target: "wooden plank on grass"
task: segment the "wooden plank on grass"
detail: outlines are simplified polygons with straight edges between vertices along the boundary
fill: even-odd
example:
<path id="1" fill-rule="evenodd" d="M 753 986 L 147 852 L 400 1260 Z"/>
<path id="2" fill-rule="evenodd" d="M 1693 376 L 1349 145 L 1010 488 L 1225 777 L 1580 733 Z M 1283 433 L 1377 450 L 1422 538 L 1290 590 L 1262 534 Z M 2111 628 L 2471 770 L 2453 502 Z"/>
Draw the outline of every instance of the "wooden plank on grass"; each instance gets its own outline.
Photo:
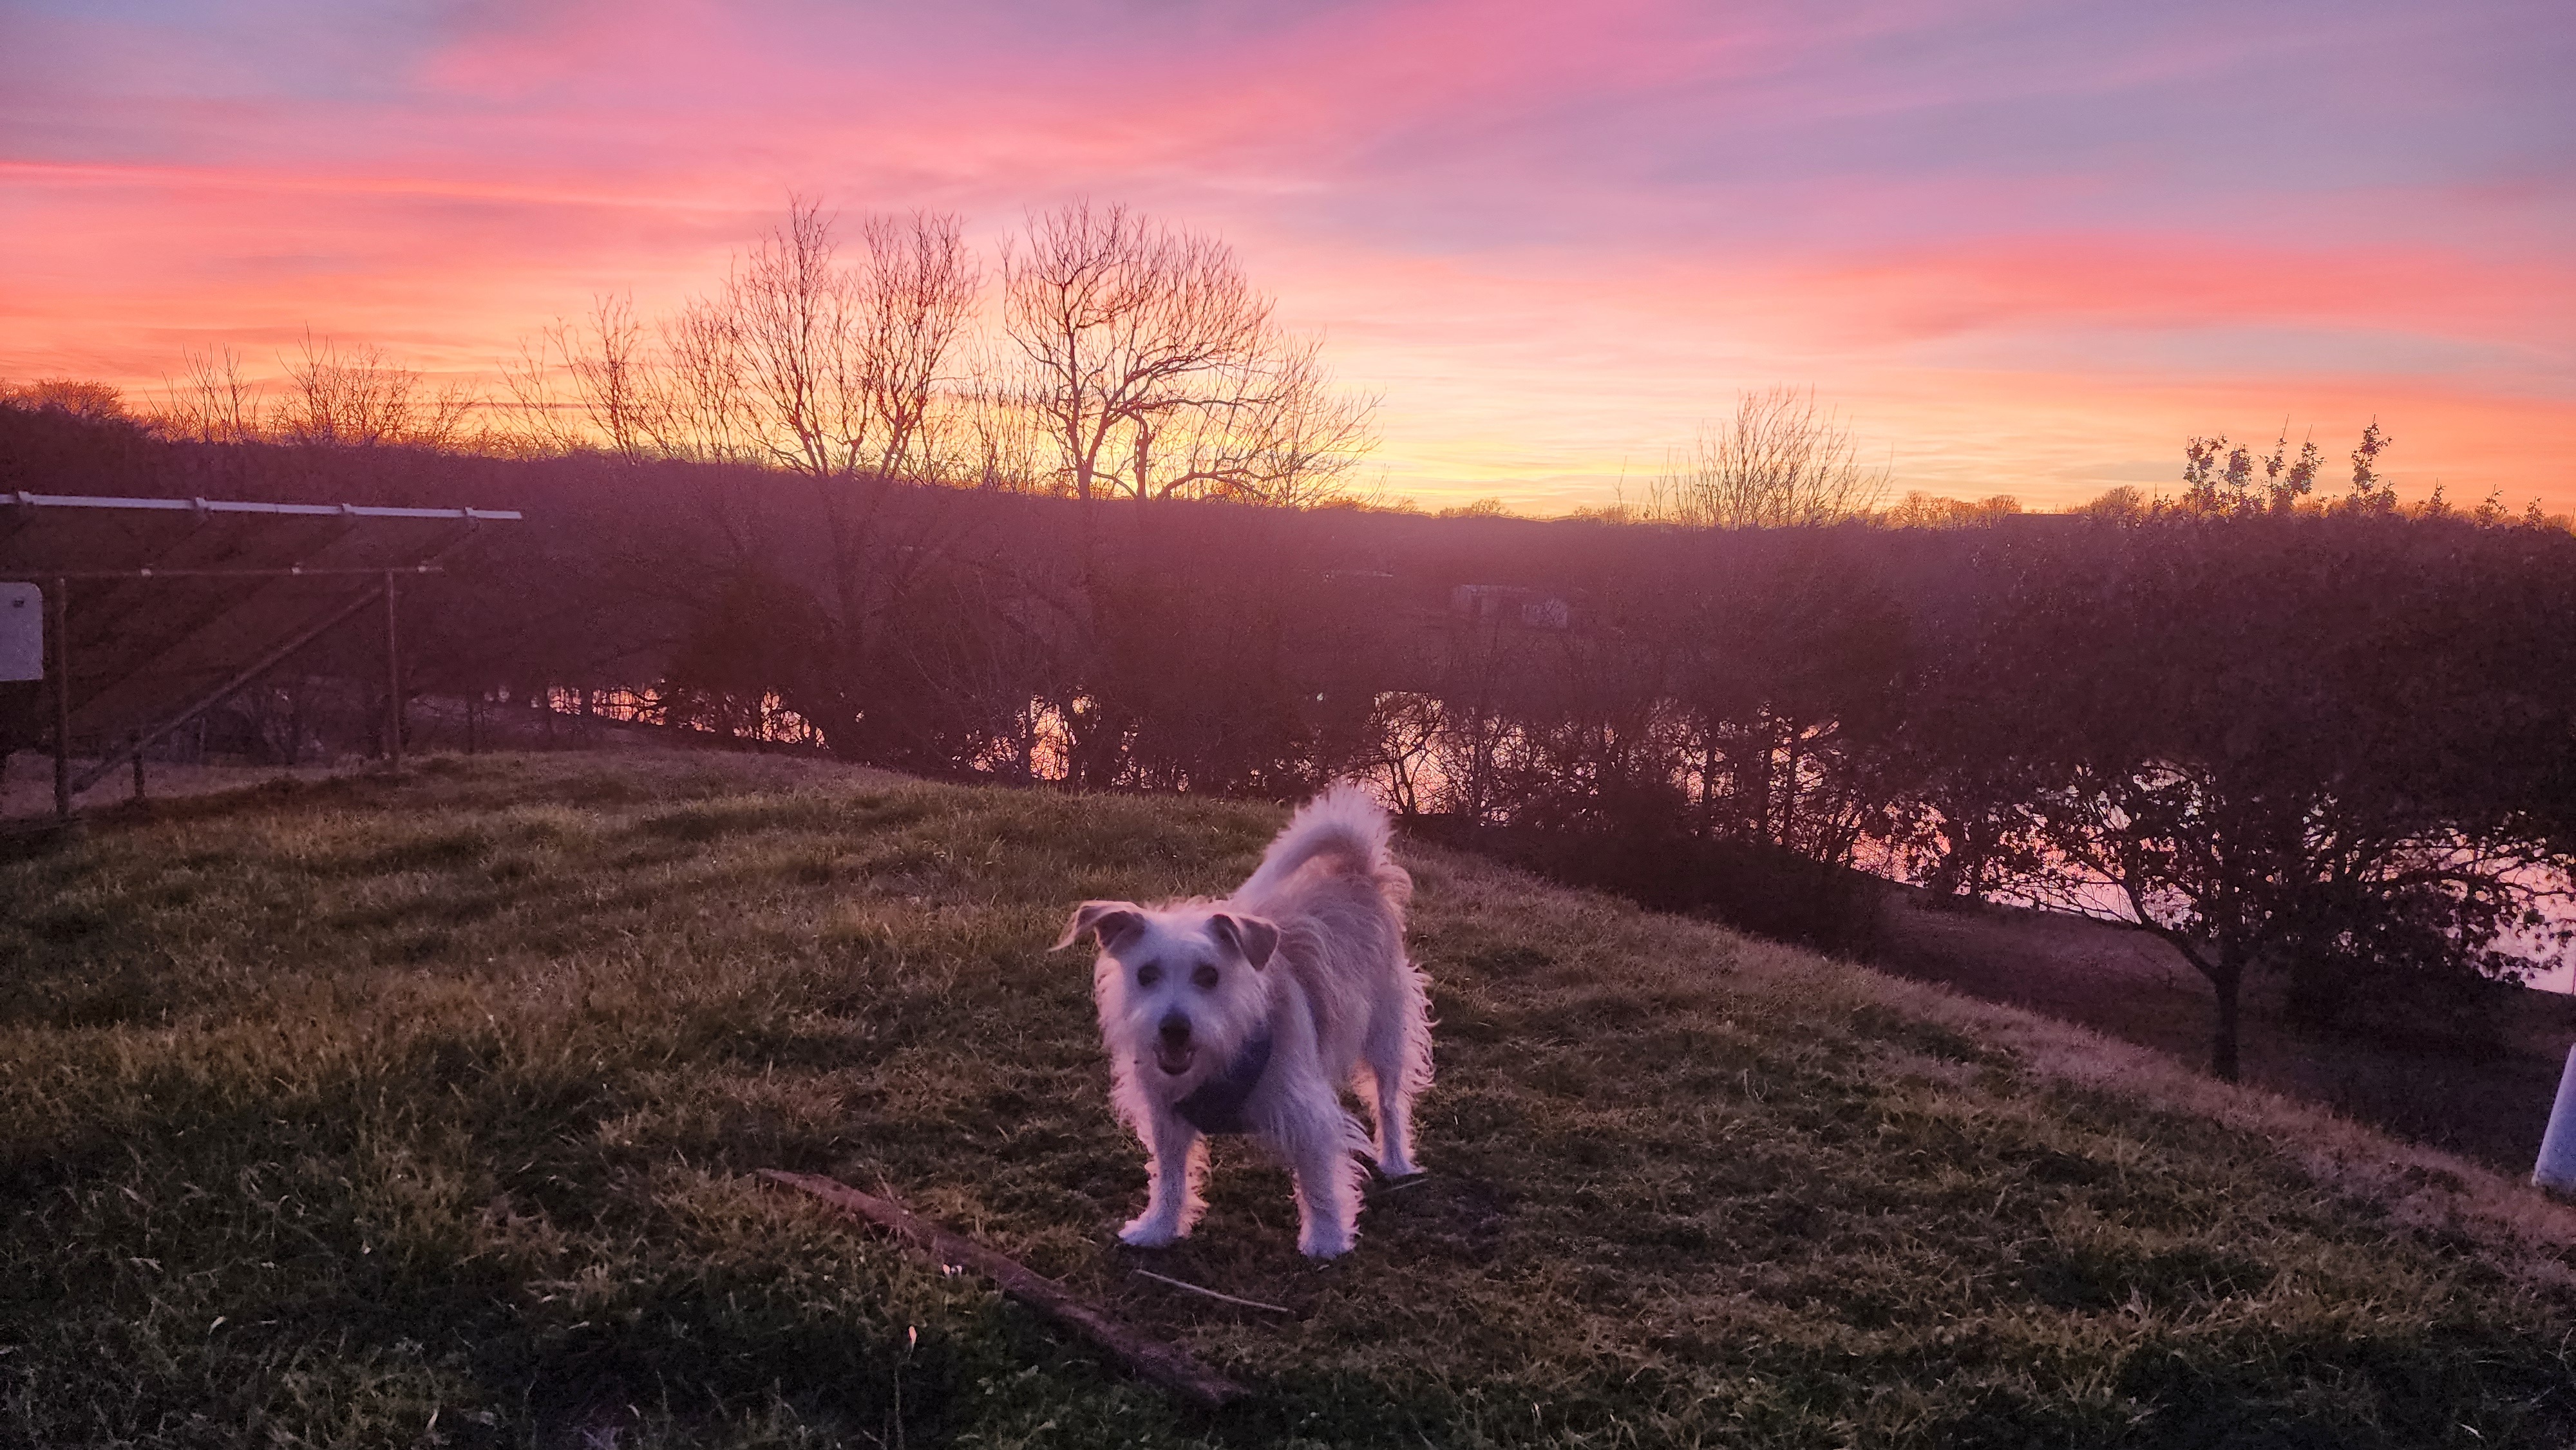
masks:
<path id="1" fill-rule="evenodd" d="M 900 1205 L 823 1176 L 764 1169 L 757 1175 L 774 1183 L 810 1194 L 848 1213 L 884 1227 L 943 1266 L 969 1267 L 996 1283 L 1007 1296 L 1034 1309 L 1113 1354 L 1143 1378 L 1212 1409 L 1247 1395 L 1248 1390 L 1208 1369 L 1179 1347 L 1150 1338 L 1115 1320 L 1061 1285 L 995 1250 L 918 1218 Z"/>

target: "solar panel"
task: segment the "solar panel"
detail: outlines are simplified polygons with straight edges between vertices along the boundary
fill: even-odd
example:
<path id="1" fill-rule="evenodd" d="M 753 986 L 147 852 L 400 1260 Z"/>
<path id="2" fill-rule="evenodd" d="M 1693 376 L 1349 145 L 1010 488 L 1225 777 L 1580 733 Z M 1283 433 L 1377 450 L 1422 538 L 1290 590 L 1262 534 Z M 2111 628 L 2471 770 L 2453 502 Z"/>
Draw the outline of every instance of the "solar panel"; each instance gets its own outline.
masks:
<path id="1" fill-rule="evenodd" d="M 62 646 L 69 659 L 70 736 L 74 754 L 96 754 L 195 705 L 285 644 L 314 634 L 374 599 L 400 574 L 438 567 L 490 526 L 520 521 L 517 511 L 20 494 L 0 492 L 0 582 L 11 600 L 46 590 L 64 624 Z M 0 633 L 0 666 L 28 647 L 13 633 Z M 0 617 L 49 611 L 0 602 Z"/>

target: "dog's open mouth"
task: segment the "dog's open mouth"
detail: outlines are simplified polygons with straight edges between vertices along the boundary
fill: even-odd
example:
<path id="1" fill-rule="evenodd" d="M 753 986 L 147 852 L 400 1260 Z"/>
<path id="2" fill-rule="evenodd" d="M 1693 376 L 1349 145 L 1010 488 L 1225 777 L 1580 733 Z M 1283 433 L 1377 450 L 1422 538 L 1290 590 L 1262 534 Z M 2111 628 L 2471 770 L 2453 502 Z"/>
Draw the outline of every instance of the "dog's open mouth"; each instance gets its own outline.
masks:
<path id="1" fill-rule="evenodd" d="M 1157 1046 L 1155 1057 L 1157 1064 L 1167 1075 L 1178 1076 L 1189 1071 L 1195 1060 L 1195 1048 L 1187 1045 L 1176 1047 L 1166 1044 Z"/>

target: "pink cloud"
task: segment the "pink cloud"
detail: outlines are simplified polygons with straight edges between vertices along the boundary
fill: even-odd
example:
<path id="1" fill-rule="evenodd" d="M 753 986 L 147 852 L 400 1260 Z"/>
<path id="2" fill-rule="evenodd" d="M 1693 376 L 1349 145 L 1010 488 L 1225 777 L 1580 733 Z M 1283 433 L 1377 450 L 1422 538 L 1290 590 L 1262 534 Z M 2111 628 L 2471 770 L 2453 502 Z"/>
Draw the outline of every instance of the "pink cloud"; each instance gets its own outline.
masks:
<path id="1" fill-rule="evenodd" d="M 1226 235 L 1299 324 L 1327 329 L 1342 374 L 1386 394 L 1384 463 L 1399 490 L 1576 500 L 1650 464 L 1738 387 L 1811 382 L 1886 438 L 1905 478 L 1953 492 L 2026 470 L 2030 492 L 2084 488 L 2232 415 L 2387 416 L 2428 477 L 2496 479 L 2576 505 L 2559 418 L 2576 392 L 2576 106 L 2549 79 L 2576 32 L 2559 10 L 2435 17 L 2395 2 L 2246 16 L 2208 1 L 2081 15 L 2009 0 L 1954 7 L 1701 7 L 1641 0 L 1581 8 L 1476 4 L 900 6 L 563 3 L 426 9 L 364 24 L 336 9 L 267 1 L 109 21 L 67 9 L 0 20 L 0 367 L 152 381 L 188 346 L 327 333 L 385 341 L 436 367 L 473 370 L 599 290 L 630 290 L 648 311 L 708 284 L 797 189 L 849 208 L 953 208 L 989 244 L 1032 207 L 1087 193 Z"/>

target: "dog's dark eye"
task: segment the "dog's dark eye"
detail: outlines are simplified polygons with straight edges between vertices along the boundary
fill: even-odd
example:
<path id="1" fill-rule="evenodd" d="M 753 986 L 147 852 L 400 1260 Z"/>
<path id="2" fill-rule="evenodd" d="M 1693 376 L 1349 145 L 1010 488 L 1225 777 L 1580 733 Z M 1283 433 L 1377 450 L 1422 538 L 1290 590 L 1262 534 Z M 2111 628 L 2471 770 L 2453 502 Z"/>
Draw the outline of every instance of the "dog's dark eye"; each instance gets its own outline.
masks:
<path id="1" fill-rule="evenodd" d="M 1193 974 L 1193 983 L 1201 989 L 1213 989 L 1219 981 L 1219 970 L 1213 965 L 1202 964 L 1198 966 Z"/>
<path id="2" fill-rule="evenodd" d="M 1161 981 L 1162 969 L 1156 965 L 1148 964 L 1138 969 L 1137 979 L 1139 986 L 1150 987 Z"/>

